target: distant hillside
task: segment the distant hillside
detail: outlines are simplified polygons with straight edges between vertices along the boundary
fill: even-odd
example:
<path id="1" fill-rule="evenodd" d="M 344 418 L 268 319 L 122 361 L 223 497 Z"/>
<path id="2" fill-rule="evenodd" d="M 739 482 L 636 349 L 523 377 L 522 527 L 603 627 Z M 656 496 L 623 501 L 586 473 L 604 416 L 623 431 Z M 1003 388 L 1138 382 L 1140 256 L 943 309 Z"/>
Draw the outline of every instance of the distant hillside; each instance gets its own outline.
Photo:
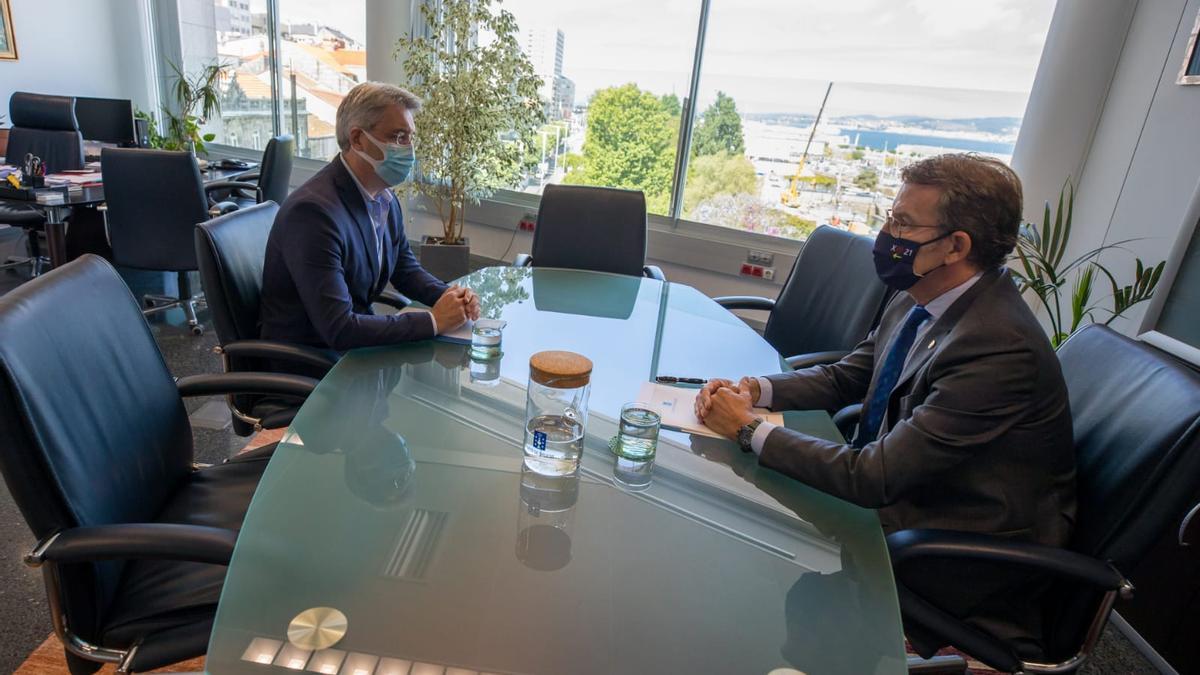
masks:
<path id="1" fill-rule="evenodd" d="M 1016 117 L 991 117 L 944 119 L 905 115 L 889 116 L 867 115 L 831 117 L 828 123 L 838 126 L 857 128 L 881 128 L 898 125 L 935 131 L 974 132 L 1006 135 L 1015 133 L 1020 125 L 1021 119 Z M 752 113 L 743 115 L 746 119 L 766 123 L 801 127 L 810 126 L 815 116 L 810 114 L 786 113 Z"/>

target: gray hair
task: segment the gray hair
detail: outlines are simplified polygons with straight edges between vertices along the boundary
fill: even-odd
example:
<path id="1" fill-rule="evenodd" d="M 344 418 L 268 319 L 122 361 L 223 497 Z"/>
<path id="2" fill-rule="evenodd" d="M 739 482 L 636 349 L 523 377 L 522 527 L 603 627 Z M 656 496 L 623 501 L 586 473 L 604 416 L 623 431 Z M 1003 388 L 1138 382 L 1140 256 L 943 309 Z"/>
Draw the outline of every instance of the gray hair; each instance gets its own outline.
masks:
<path id="1" fill-rule="evenodd" d="M 350 146 L 350 130 L 354 127 L 369 129 L 377 123 L 390 105 L 402 105 L 406 110 L 418 111 L 421 106 L 421 100 L 409 91 L 391 84 L 368 81 L 357 85 L 349 91 L 338 107 L 336 115 L 336 139 L 340 150 L 347 150 Z"/>

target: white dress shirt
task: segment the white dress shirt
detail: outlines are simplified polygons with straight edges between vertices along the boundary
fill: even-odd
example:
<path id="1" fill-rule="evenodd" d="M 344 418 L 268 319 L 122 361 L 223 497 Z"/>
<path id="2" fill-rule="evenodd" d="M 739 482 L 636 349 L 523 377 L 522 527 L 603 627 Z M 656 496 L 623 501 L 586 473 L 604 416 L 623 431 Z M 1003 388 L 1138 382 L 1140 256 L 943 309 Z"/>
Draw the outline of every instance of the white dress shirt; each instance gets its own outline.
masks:
<path id="1" fill-rule="evenodd" d="M 384 242 L 391 203 L 395 198 L 390 189 L 382 190 L 377 196 L 372 196 L 361 183 L 341 153 L 339 153 L 339 157 L 362 196 L 375 233 L 377 260 L 377 266 L 382 270 L 382 258 Z M 436 320 L 431 312 L 427 312 L 432 325 L 434 335 L 438 334 Z"/>
<path id="2" fill-rule="evenodd" d="M 906 363 L 935 322 L 944 314 L 946 310 L 981 278 L 984 273 L 980 272 L 961 284 L 945 292 L 928 302 L 924 307 L 929 314 L 928 318 L 919 325 L 911 348 L 905 360 Z M 751 441 L 752 448 L 755 454 L 761 454 L 762 448 L 768 435 L 777 425 L 764 421 L 756 429 Z M 773 396 L 772 384 L 766 377 L 757 377 L 760 389 L 759 399 L 754 403 L 758 407 L 770 407 Z"/>

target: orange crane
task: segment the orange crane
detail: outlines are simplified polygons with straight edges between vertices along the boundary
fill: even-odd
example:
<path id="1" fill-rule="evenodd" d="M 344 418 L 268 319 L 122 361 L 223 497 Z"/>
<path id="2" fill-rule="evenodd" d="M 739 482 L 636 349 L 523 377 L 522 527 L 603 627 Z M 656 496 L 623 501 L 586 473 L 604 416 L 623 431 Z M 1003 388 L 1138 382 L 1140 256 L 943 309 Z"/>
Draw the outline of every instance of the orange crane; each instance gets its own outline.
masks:
<path id="1" fill-rule="evenodd" d="M 798 206 L 798 196 L 800 180 L 814 136 L 820 121 L 834 82 L 829 82 L 823 100 L 807 140 L 806 145 L 796 171 L 790 182 L 788 189 L 781 193 L 780 200 L 782 204 L 791 207 Z"/>

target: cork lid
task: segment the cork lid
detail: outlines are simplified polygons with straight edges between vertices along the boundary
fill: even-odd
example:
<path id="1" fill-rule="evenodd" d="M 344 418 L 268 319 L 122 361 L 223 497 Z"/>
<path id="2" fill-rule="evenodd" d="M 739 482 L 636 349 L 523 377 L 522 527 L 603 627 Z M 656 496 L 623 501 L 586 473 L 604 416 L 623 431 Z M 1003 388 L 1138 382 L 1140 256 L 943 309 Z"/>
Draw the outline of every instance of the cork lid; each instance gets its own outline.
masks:
<path id="1" fill-rule="evenodd" d="M 588 384 L 593 366 L 591 360 L 579 354 L 566 351 L 544 351 L 533 354 L 530 359 L 530 379 L 537 383 L 551 388 L 568 389 L 581 387 Z"/>

